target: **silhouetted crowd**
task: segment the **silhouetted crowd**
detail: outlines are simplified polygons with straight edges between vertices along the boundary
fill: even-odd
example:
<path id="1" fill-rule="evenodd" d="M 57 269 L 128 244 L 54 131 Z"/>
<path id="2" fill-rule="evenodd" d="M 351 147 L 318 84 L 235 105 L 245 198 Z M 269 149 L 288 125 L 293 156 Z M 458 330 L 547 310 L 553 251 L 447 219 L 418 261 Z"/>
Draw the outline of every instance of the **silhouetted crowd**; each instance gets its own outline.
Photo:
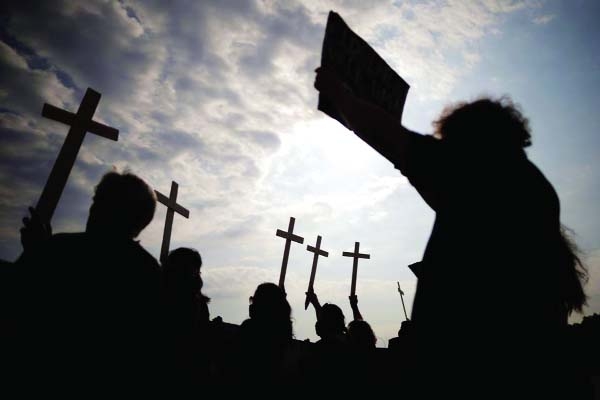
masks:
<path id="1" fill-rule="evenodd" d="M 41 385 L 59 387 L 139 387 L 192 392 L 207 384 L 295 384 L 328 385 L 351 382 L 356 385 L 384 385 L 401 381 L 405 391 L 420 393 L 431 374 L 420 369 L 445 367 L 447 376 L 455 378 L 450 364 L 457 364 L 457 360 L 443 360 L 425 367 L 418 357 L 435 357 L 423 350 L 418 325 L 409 320 L 403 322 L 397 338 L 391 340 L 388 348 L 376 348 L 376 335 L 360 313 L 356 295 L 349 298 L 354 317 L 348 325 L 339 306 L 329 303 L 321 305 L 314 291 L 305 293 L 316 312 L 315 332 L 321 339 L 315 343 L 295 339 L 290 306 L 282 289 L 274 283 L 261 283 L 250 298 L 249 317 L 239 326 L 226 323 L 219 318 L 210 319 L 208 298 L 202 291 L 201 256 L 195 249 L 179 248 L 171 251 L 162 266 L 134 239 L 152 219 L 155 201 L 153 191 L 135 175 L 110 172 L 104 176 L 96 189 L 85 232 L 53 235 L 38 221 L 34 209 L 22 231 L 24 251 L 15 264 L 5 263 L 2 267 L 2 341 L 5 367 L 12 382 L 29 382 L 32 378 Z M 566 325 L 561 337 L 556 335 L 550 357 L 572 361 L 562 379 L 571 379 L 568 387 L 572 395 L 578 390 L 582 398 L 593 393 L 598 373 L 597 346 L 600 318 L 595 314 L 577 325 Z M 482 357 L 498 357 L 494 348 L 504 348 L 502 343 L 481 344 L 474 341 Z M 511 325 L 515 332 L 526 336 L 519 326 Z M 521 361 L 517 359 L 501 368 L 510 368 Z M 560 354 L 561 348 L 572 354 L 570 358 Z M 456 330 L 461 331 L 463 322 L 456 321 Z M 487 372 L 499 373 L 497 369 L 487 366 Z M 485 339 L 502 340 L 494 334 Z M 549 378 L 555 374 L 542 368 Z M 527 375 L 534 376 L 538 366 Z"/>
<path id="2" fill-rule="evenodd" d="M 321 338 L 315 343 L 296 340 L 286 293 L 274 283 L 261 283 L 250 298 L 249 317 L 238 327 L 210 317 L 209 299 L 202 291 L 201 256 L 195 249 L 175 248 L 161 265 L 135 239 L 152 220 L 156 205 L 155 192 L 135 174 L 108 172 L 97 185 L 84 232 L 52 234 L 50 225 L 40 220 L 33 208 L 21 231 L 23 252 L 15 262 L 1 265 L 1 333 L 4 379 L 16 387 L 79 388 L 91 394 L 96 388 L 194 392 L 209 384 L 273 385 L 288 384 L 365 387 L 398 386 L 407 397 L 534 397 L 593 398 L 599 394 L 599 315 L 585 318 L 580 325 L 568 325 L 567 318 L 572 311 L 580 311 L 585 302 L 583 284 L 585 271 L 574 246 L 560 225 L 558 198 L 552 187 L 521 150 L 530 140 L 521 115 L 512 106 L 486 99 L 458 106 L 437 122 L 437 137 L 414 134 L 380 115 L 353 97 L 331 77 L 318 75 L 316 86 L 330 95 L 358 134 L 393 162 L 436 212 L 436 221 L 421 265 L 414 270 L 419 280 L 412 313 L 388 348 L 376 348 L 376 336 L 359 311 L 357 296 L 349 296 L 354 318 L 348 325 L 338 304 L 321 304 L 313 291 L 305 293 L 316 314 L 315 333 Z M 394 139 L 374 137 L 371 125 L 383 131 L 396 129 Z"/>

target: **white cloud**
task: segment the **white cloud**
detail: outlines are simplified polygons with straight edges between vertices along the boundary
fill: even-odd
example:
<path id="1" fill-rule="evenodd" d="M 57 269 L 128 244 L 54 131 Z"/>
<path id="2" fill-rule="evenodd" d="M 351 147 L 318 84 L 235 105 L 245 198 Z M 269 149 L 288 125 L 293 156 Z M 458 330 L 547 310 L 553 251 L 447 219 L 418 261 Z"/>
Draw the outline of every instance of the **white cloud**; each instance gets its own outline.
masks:
<path id="1" fill-rule="evenodd" d="M 28 66 L 27 59 L 5 43 L 0 41 L 0 67 L 3 73 L 0 77 L 0 107 L 18 112 L 39 115 L 44 101 L 48 99 L 53 99 L 54 104 L 59 106 L 72 101 L 73 91 L 63 86 L 57 77 L 55 71 L 49 70 L 32 69 Z"/>
<path id="2" fill-rule="evenodd" d="M 534 24 L 539 25 L 545 25 L 554 20 L 556 16 L 553 14 L 545 14 L 547 15 L 542 15 L 538 16 L 533 19 Z"/>

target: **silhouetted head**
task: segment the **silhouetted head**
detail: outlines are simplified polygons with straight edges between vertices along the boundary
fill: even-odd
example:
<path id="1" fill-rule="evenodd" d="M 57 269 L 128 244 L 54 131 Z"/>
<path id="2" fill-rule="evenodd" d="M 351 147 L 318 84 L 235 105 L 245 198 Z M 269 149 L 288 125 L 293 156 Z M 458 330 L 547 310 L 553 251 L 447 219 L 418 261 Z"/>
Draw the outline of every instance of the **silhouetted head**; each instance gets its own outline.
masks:
<path id="1" fill-rule="evenodd" d="M 259 285 L 256 289 L 254 295 L 250 297 L 249 314 L 251 319 L 276 331 L 283 336 L 290 338 L 293 336 L 291 314 L 291 308 L 282 289 L 274 283 L 267 282 Z"/>
<path id="2" fill-rule="evenodd" d="M 320 310 L 318 319 L 315 325 L 315 328 L 317 335 L 324 339 L 346 334 L 345 317 L 341 309 L 337 305 L 329 303 L 325 303 Z"/>
<path id="3" fill-rule="evenodd" d="M 468 103 L 462 103 L 446 108 L 438 120 L 434 121 L 435 136 L 462 149 L 485 150 L 485 153 L 497 153 L 514 152 L 514 150 L 521 150 L 531 144 L 531 136 L 529 130 L 528 121 L 522 114 L 518 107 L 507 96 L 496 100 L 484 98 Z"/>
<path id="4" fill-rule="evenodd" d="M 410 334 L 410 332 L 413 328 L 413 324 L 411 320 L 404 320 L 401 324 L 400 330 L 398 332 L 398 336 L 400 336 Z"/>
<path id="5" fill-rule="evenodd" d="M 135 238 L 152 220 L 156 206 L 156 199 L 154 191 L 140 178 L 130 173 L 121 174 L 116 172 L 109 172 L 103 176 L 100 183 L 96 186 L 92 204 L 90 208 L 86 229 L 87 232 L 108 234 L 115 237 Z"/>
<path id="6" fill-rule="evenodd" d="M 190 248 L 177 248 L 169 253 L 167 258 L 163 266 L 163 272 L 168 288 L 185 293 L 199 294 L 202 288 L 203 284 L 201 277 L 201 273 L 202 259 L 198 251 Z"/>
<path id="7" fill-rule="evenodd" d="M 347 333 L 348 343 L 355 347 L 360 349 L 364 349 L 375 348 L 377 339 L 370 325 L 366 321 L 362 320 L 352 320 L 348 325 L 348 331 Z"/>

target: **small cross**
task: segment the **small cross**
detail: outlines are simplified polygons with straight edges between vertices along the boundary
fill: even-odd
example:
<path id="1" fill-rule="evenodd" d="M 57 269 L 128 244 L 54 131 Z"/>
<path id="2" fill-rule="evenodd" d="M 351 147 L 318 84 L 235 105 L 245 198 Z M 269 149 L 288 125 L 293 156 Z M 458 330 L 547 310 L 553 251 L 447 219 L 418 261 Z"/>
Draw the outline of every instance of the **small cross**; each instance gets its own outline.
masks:
<path id="1" fill-rule="evenodd" d="M 403 299 L 404 292 L 401 289 L 399 282 L 397 280 L 398 291 L 401 297 L 401 300 L 404 312 L 405 318 L 407 321 L 408 319 L 408 318 L 405 306 Z"/>
<path id="2" fill-rule="evenodd" d="M 284 285 L 286 272 L 290 249 L 291 241 L 303 244 L 304 239 L 297 235 L 293 234 L 293 232 L 295 221 L 295 217 L 290 217 L 288 232 L 277 229 L 276 236 L 286 239 L 279 281 L 279 286 L 285 293 Z"/>
<path id="3" fill-rule="evenodd" d="M 186 218 L 189 218 L 189 211 L 180 205 L 176 203 L 178 190 L 178 184 L 174 181 L 172 181 L 170 193 L 168 198 L 161 193 L 155 190 L 158 201 L 166 206 L 167 210 L 163 235 L 160 258 L 161 263 L 165 263 L 169 251 L 171 232 L 173 223 L 174 213 L 175 211 Z"/>
<path id="4" fill-rule="evenodd" d="M 94 114 L 102 95 L 92 89 L 88 88 L 78 109 L 75 114 L 45 103 L 42 112 L 42 116 L 71 126 L 66 137 L 36 206 L 36 210 L 42 220 L 49 223 L 59 201 L 87 131 L 117 142 L 119 130 L 115 129 L 92 120 Z"/>
<path id="5" fill-rule="evenodd" d="M 356 291 L 357 270 L 358 264 L 358 258 L 370 259 L 370 254 L 361 254 L 359 251 L 360 242 L 355 242 L 355 247 L 354 252 L 343 252 L 343 256 L 352 257 L 354 258 L 353 263 L 353 267 L 351 287 L 351 296 L 354 296 Z"/>
<path id="6" fill-rule="evenodd" d="M 328 257 L 328 252 L 320 249 L 322 237 L 318 234 L 315 247 L 307 245 L 307 250 L 314 253 L 313 261 L 309 283 L 307 293 L 313 292 L 314 288 L 313 288 L 316 272 L 318 259 L 319 255 L 326 257 Z M 305 302 L 305 309 L 307 309 L 310 302 L 307 294 Z"/>

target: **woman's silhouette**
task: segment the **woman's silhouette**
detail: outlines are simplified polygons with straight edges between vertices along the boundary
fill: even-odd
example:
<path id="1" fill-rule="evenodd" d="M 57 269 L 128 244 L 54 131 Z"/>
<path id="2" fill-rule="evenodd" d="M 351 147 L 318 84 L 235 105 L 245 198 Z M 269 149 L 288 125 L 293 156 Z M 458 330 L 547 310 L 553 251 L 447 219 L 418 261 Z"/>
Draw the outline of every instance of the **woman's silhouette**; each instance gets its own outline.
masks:
<path id="1" fill-rule="evenodd" d="M 250 318 L 245 320 L 240 327 L 237 338 L 232 349 L 232 355 L 230 376 L 234 381 L 255 384 L 269 384 L 289 382 L 295 378 L 294 366 L 289 365 L 288 357 L 293 338 L 293 326 L 291 316 L 291 308 L 282 289 L 274 283 L 267 282 L 258 285 L 254 293 L 250 298 L 249 313 Z"/>
<path id="2" fill-rule="evenodd" d="M 485 98 L 448 108 L 434 124 L 435 135 L 421 135 L 404 128 L 400 122 L 380 108 L 358 98 L 328 70 L 319 68 L 314 86 L 336 106 L 356 134 L 394 164 L 406 177 L 437 215 L 424 255 L 411 318 L 418 335 L 419 368 L 423 377 L 430 373 L 434 364 L 438 377 L 453 376 L 458 384 L 473 380 L 474 376 L 500 385 L 499 376 L 503 376 L 504 387 L 532 377 L 532 371 L 543 371 L 547 379 L 558 371 L 556 360 L 560 358 L 556 339 L 567 323 L 568 313 L 581 308 L 585 301 L 582 283 L 585 272 L 561 230 L 559 199 L 552 185 L 528 158 L 524 150 L 531 142 L 527 120 L 508 98 L 494 100 Z M 454 368 L 457 359 L 462 359 L 463 368 Z M 499 366 L 508 364 L 509 370 Z"/>
<path id="3" fill-rule="evenodd" d="M 209 376 L 209 353 L 210 345 L 208 297 L 202 293 L 203 282 L 201 276 L 202 258 L 196 250 L 188 248 L 178 248 L 170 252 L 163 266 L 164 299 L 165 307 L 165 333 L 169 340 L 166 346 L 168 351 L 167 363 L 168 367 L 164 369 L 168 371 L 170 382 L 177 387 L 192 387 L 202 382 L 206 382 Z"/>

